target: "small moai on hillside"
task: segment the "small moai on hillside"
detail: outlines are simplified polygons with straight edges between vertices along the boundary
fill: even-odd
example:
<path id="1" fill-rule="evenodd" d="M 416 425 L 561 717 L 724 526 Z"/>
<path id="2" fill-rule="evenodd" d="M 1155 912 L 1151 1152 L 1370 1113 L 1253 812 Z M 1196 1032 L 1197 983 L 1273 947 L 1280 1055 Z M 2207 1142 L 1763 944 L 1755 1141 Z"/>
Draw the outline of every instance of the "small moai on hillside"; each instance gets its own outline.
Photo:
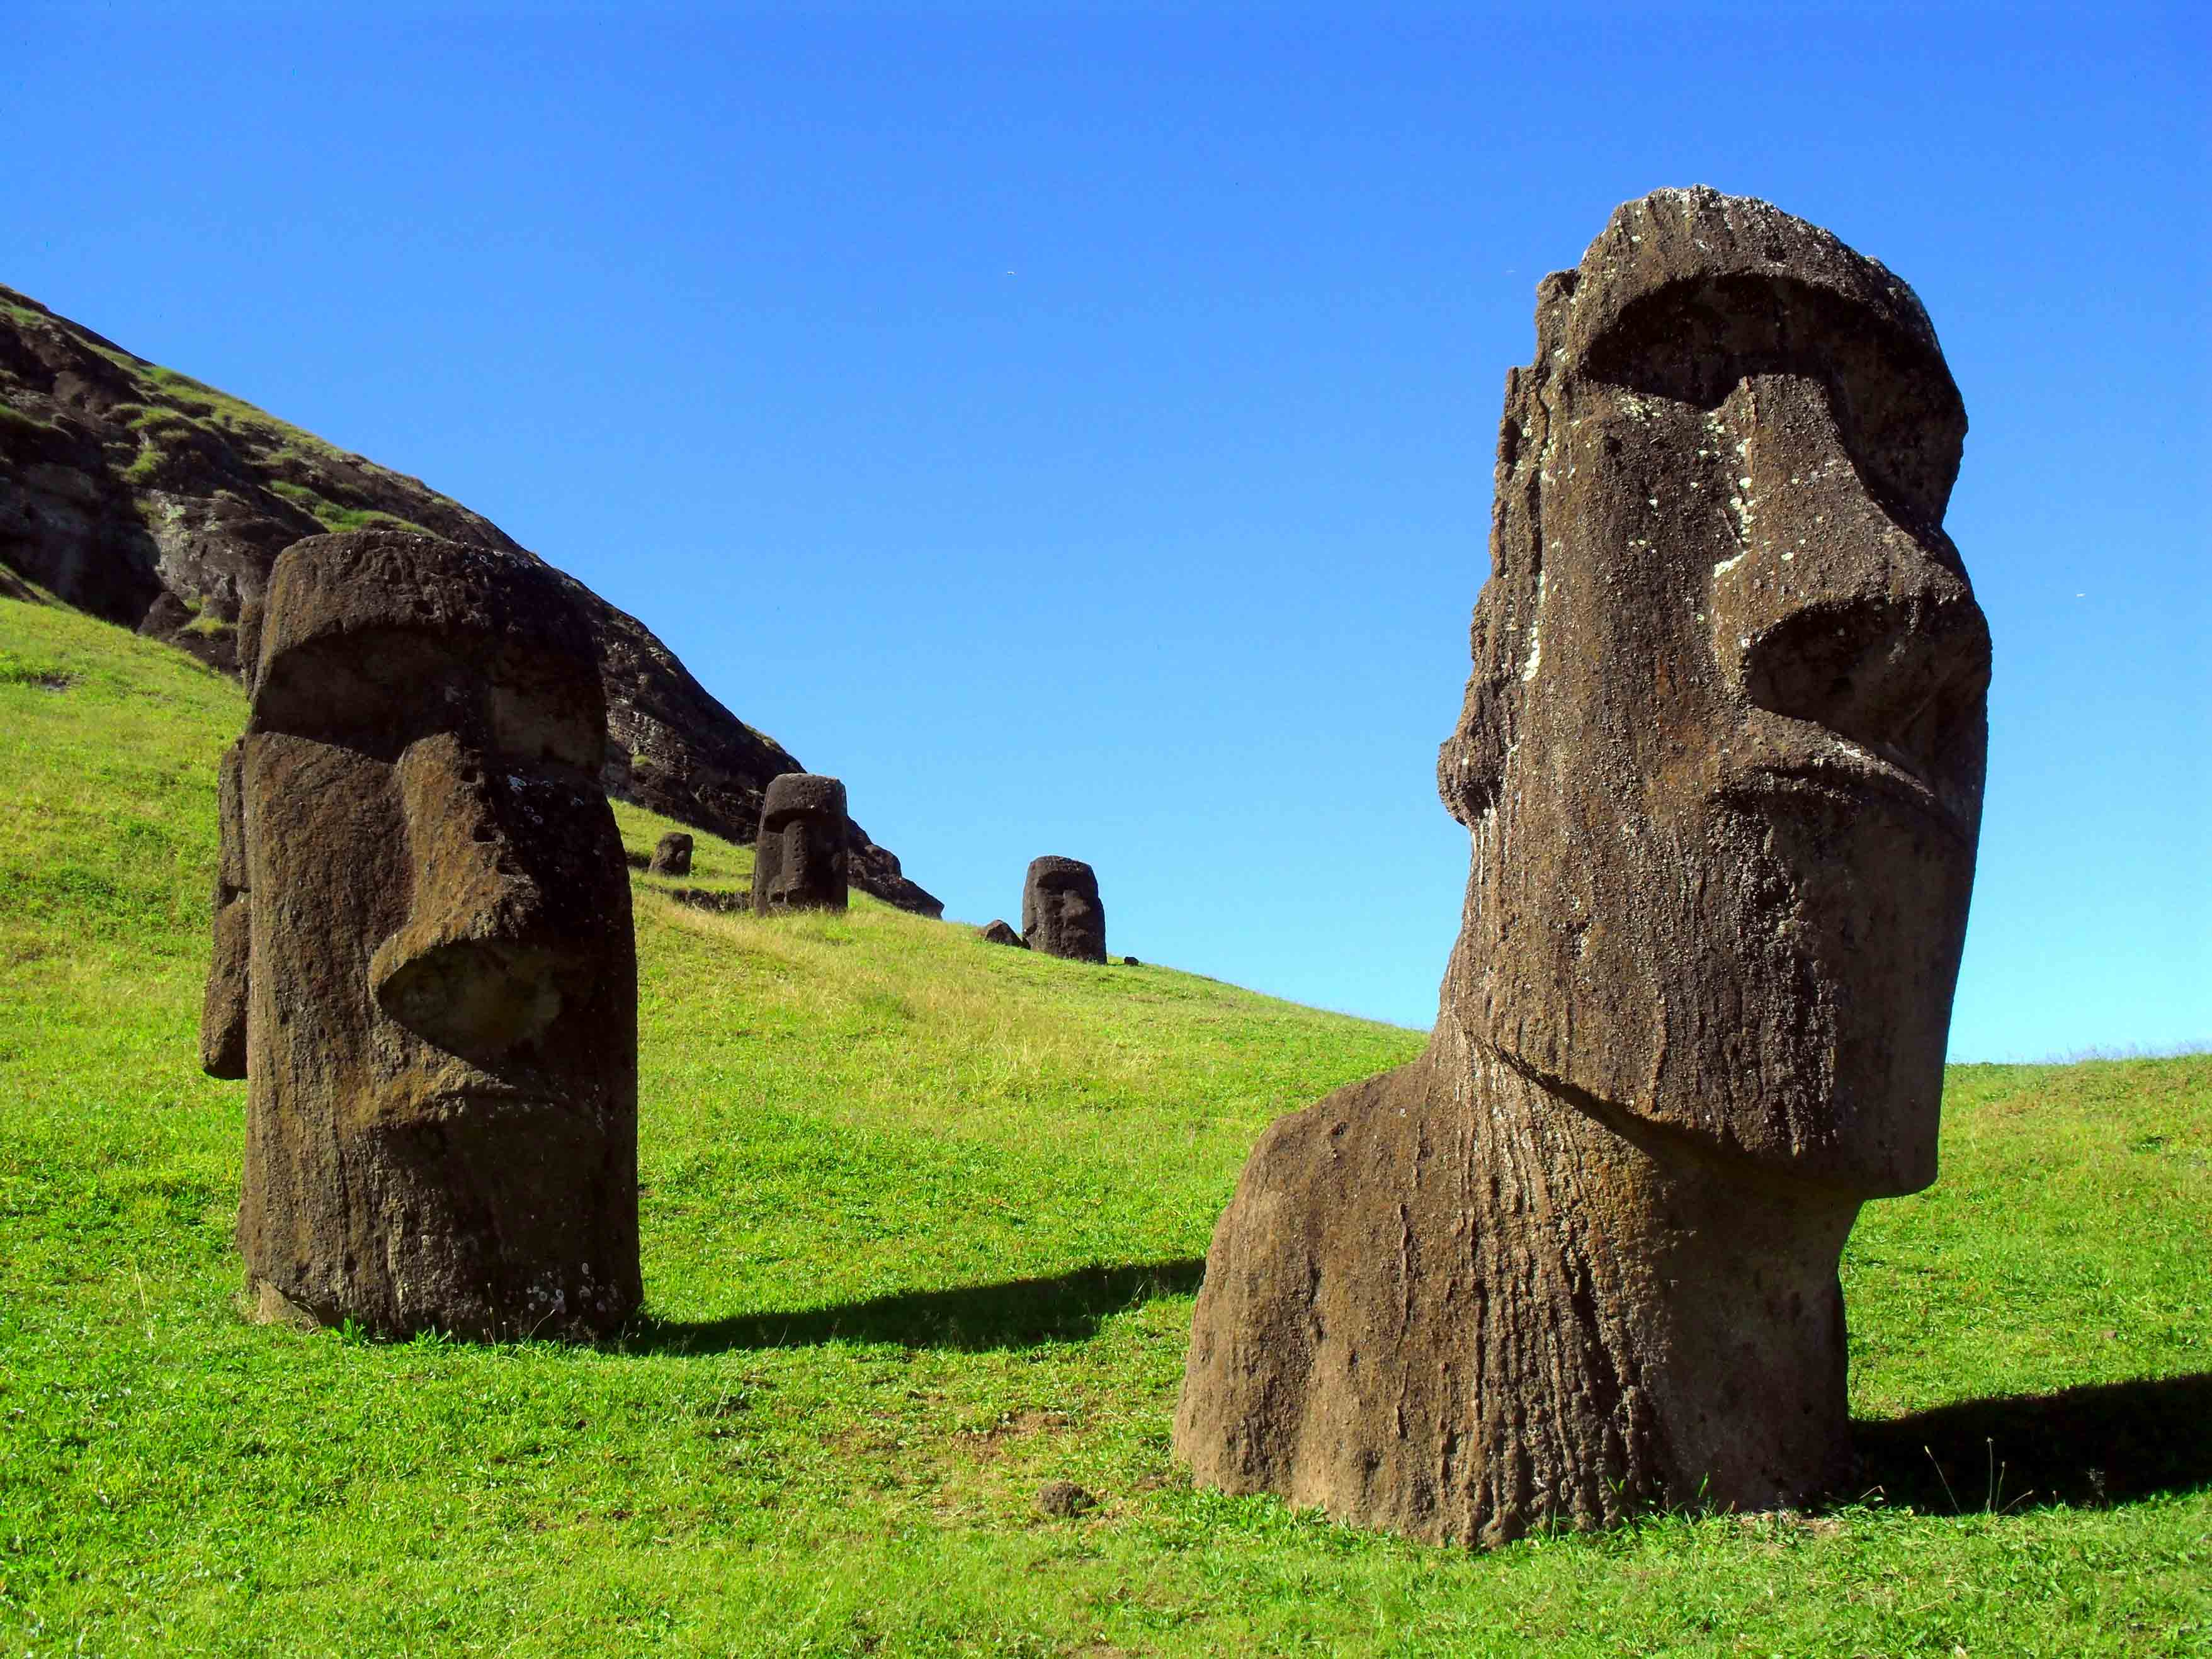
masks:
<path id="1" fill-rule="evenodd" d="M 247 1133 L 238 1235 L 252 1306 L 259 1316 L 353 1322 L 387 1337 L 433 1328 L 467 1338 L 590 1337 L 617 1329 L 641 1301 L 635 1166 L 635 971 L 624 851 L 599 780 L 605 731 L 603 696 L 588 627 L 549 569 L 536 562 L 390 531 L 302 540 L 276 561 L 249 669 L 250 721 L 222 763 L 216 947 L 201 1037 L 204 1069 L 247 1081 Z"/>
<path id="2" fill-rule="evenodd" d="M 846 787 L 835 777 L 793 772 L 775 777 L 764 793 L 761 828 L 756 848 L 752 893 L 755 913 L 763 916 L 784 909 L 846 909 L 848 901 L 847 874 L 848 818 Z"/>
<path id="3" fill-rule="evenodd" d="M 679 877 L 690 874 L 694 842 L 691 835 L 680 832 L 671 832 L 660 837 L 647 868 L 650 874 L 666 877 Z"/>
<path id="4" fill-rule="evenodd" d="M 1425 1054 L 1278 1121 L 1263 1134 L 1212 1238 L 1173 1437 L 1200 1485 L 1320 1506 L 1345 1522 L 1486 1546 L 1540 1527 L 1604 1525 L 1657 1504 L 1753 1510 L 1804 1504 L 1847 1468 L 1846 1329 L 1837 1263 L 1862 1202 L 1924 1188 L 1935 1176 L 1942 1060 L 1975 860 L 1984 770 L 1990 636 L 1942 518 L 1960 458 L 1966 415 L 1926 313 L 1904 282 L 1822 230 L 1761 202 L 1697 190 L 1662 191 L 1620 207 L 1577 268 L 1539 285 L 1535 361 L 1507 376 L 1488 580 L 1474 610 L 1472 679 L 1437 773 L 1443 804 L 1472 834 L 1471 878 Z"/>
<path id="5" fill-rule="evenodd" d="M 1103 963 L 1107 960 L 1103 909 L 1095 872 L 1085 862 L 1063 857 L 1046 856 L 1034 860 L 1027 868 L 1023 899 L 1023 937 L 1032 950 L 1059 957 Z"/>

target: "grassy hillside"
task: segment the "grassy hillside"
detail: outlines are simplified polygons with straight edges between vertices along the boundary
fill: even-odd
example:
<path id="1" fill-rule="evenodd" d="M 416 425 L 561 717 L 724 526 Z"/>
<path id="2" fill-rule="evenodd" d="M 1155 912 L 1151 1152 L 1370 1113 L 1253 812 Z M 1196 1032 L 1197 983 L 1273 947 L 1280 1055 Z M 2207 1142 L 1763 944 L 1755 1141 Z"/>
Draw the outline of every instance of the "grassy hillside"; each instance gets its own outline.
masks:
<path id="1" fill-rule="evenodd" d="M 1613 1536 L 1541 1538 L 1483 1558 L 1360 1535 L 1262 1501 L 1193 1492 L 1166 1449 L 1199 1258 L 1250 1140 L 1272 1115 L 1412 1053 L 1418 1038 L 1154 967 L 1093 969 L 1028 956 L 858 897 L 848 918 L 756 921 L 683 909 L 639 876 L 646 1318 L 605 1349 L 372 1343 L 244 1324 L 231 1307 L 243 1087 L 200 1077 L 194 1043 L 214 839 L 213 759 L 243 720 L 237 688 L 172 652 L 59 609 L 0 602 L 0 1653 L 2203 1653 L 2212 1648 L 2211 1059 L 1959 1069 L 1950 1079 L 1942 1183 L 1926 1195 L 1869 1208 L 1846 1257 L 1864 1496 L 1815 1516 L 1656 1518 Z M 1038 1485 L 1065 1476 L 1103 1500 L 1073 1521 L 1034 1513 Z M 742 883 L 750 854 L 700 836 L 697 883 Z M 629 844 L 649 848 L 662 822 L 623 809 Z"/>

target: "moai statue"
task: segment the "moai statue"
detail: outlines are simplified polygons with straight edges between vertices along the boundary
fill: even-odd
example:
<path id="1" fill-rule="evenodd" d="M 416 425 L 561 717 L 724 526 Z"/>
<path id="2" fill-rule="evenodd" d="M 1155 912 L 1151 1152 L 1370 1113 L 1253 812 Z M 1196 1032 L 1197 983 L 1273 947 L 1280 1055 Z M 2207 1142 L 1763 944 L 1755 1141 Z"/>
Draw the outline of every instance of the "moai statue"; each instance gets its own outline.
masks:
<path id="1" fill-rule="evenodd" d="M 1540 284 L 1534 362 L 1507 375 L 1489 579 L 1474 611 L 1474 677 L 1438 769 L 1443 803 L 1472 833 L 1471 882 L 1424 1056 L 1275 1122 L 1255 1147 L 1212 1242 L 1173 1437 L 1201 1485 L 1273 1493 L 1353 1522 L 1431 1539 L 1490 1545 L 1542 1524 L 1601 1525 L 1654 1502 L 1753 1509 L 1802 1503 L 1839 1474 L 1848 1455 L 1840 1249 L 1863 1200 L 1921 1189 L 1935 1178 L 1941 1071 L 1974 864 L 1984 767 L 1990 637 L 1942 519 L 1960 456 L 1966 415 L 1926 315 L 1906 284 L 1824 231 L 1762 203 L 1699 190 L 1662 191 L 1620 208 L 1577 268 Z"/>
<path id="2" fill-rule="evenodd" d="M 598 781 L 605 730 L 603 696 L 587 625 L 544 566 L 416 535 L 372 531 L 297 542 L 276 562 L 258 632 L 247 730 L 223 760 L 216 949 L 201 1042 L 207 1071 L 247 1079 L 247 1134 L 239 1231 L 251 1301 L 264 1316 L 302 1316 L 397 1336 L 431 1328 L 471 1338 L 599 1334 L 619 1327 L 640 1303 L 635 1147 L 635 972 L 624 850 Z"/>
<path id="3" fill-rule="evenodd" d="M 679 832 L 671 832 L 660 837 L 648 866 L 648 874 L 675 878 L 690 873 L 694 840 L 690 835 Z"/>
<path id="4" fill-rule="evenodd" d="M 833 777 L 793 772 L 774 778 L 765 792 L 760 831 L 756 848 L 752 893 L 755 914 L 764 916 L 776 911 L 804 908 L 843 910 L 848 907 L 847 854 L 847 793 L 842 782 Z"/>
<path id="5" fill-rule="evenodd" d="M 1045 855 L 1033 860 L 1028 868 L 1023 897 L 1023 937 L 1032 949 L 1054 957 L 1102 963 L 1106 962 L 1104 916 L 1095 872 L 1090 866 L 1073 859 Z"/>

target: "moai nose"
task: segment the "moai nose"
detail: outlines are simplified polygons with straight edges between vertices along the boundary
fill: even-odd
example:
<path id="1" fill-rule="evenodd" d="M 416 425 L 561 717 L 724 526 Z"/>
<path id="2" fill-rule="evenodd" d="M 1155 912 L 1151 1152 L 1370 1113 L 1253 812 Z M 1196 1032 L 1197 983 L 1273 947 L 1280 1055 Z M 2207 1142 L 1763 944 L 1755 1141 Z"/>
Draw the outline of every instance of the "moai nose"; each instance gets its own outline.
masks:
<path id="1" fill-rule="evenodd" d="M 466 1057 L 495 1056 L 534 1042 L 562 1011 L 564 988 L 580 989 L 577 975 L 588 973 L 588 957 L 550 934 L 545 889 L 522 856 L 512 817 L 529 816 L 529 805 L 515 798 L 522 785 L 489 771 L 477 747 L 447 732 L 410 745 L 397 766 L 413 881 L 408 920 L 374 951 L 370 968 L 373 993 L 385 1013 L 443 1048 Z"/>
<path id="2" fill-rule="evenodd" d="M 1715 569 L 1711 613 L 1715 649 L 1724 674 L 1753 708 L 1822 726 L 1940 787 L 1987 685 L 1990 651 L 1986 622 L 1942 530 L 1886 502 L 1852 459 L 1822 381 L 1798 375 L 1749 377 L 1715 413 L 1715 434 L 1731 465 L 1732 513 L 1741 550 Z"/>

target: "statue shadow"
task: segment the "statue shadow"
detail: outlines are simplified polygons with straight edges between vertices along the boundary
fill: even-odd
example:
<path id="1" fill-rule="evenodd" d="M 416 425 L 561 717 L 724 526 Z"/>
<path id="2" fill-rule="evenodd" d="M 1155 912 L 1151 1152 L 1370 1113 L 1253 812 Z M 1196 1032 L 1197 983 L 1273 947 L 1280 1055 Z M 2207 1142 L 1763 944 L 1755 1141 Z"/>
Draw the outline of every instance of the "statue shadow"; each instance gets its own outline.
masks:
<path id="1" fill-rule="evenodd" d="M 1889 1420 L 1861 1420 L 1852 1426 L 1860 1468 L 1854 1495 L 1878 1491 L 1888 1503 L 1936 1514 L 1998 1512 L 2058 1504 L 2102 1506 L 2212 1483 L 2212 1372 L 2071 1388 L 2051 1395 L 1978 1399 Z"/>
<path id="2" fill-rule="evenodd" d="M 1158 1297 L 1194 1294 L 1203 1274 L 1203 1260 L 1188 1259 L 1113 1267 L 1095 1266 L 1058 1275 L 935 1291 L 900 1292 L 857 1302 L 796 1311 L 740 1315 L 705 1322 L 646 1319 L 627 1334 L 623 1345 L 629 1351 L 698 1354 L 819 1345 L 836 1341 L 974 1352 L 1012 1349 L 1093 1336 L 1104 1319 Z"/>

